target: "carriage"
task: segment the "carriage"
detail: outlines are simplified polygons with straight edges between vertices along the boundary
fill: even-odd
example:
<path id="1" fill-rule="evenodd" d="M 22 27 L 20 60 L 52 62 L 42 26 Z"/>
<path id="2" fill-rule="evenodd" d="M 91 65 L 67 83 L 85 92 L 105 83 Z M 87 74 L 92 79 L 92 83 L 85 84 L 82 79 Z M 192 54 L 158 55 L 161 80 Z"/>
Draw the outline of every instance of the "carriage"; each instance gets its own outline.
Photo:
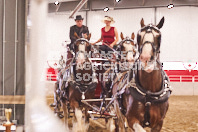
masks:
<path id="1" fill-rule="evenodd" d="M 150 127 L 152 131 L 160 131 L 163 123 L 164 118 L 168 109 L 168 99 L 172 90 L 169 83 L 169 80 L 165 72 L 163 71 L 162 66 L 159 60 L 161 33 L 159 29 L 163 26 L 164 19 L 163 17 L 157 26 L 151 24 L 147 25 L 144 25 L 144 19 L 141 20 L 141 28 L 137 36 L 137 45 L 134 41 L 134 32 L 130 38 L 128 37 L 124 38 L 122 32 L 121 35 L 122 41 L 117 46 L 116 50 L 112 49 L 113 53 L 113 58 L 109 59 L 108 57 L 86 57 L 84 51 L 92 51 L 87 54 L 93 53 L 99 49 L 89 44 L 90 35 L 88 39 L 80 38 L 76 35 L 77 39 L 74 46 L 74 54 L 68 54 L 70 57 L 68 64 L 66 61 L 66 68 L 60 69 L 58 82 L 55 92 L 57 92 L 57 102 L 56 109 L 60 109 L 60 105 L 63 109 L 64 117 L 67 123 L 67 118 L 71 117 L 71 113 L 76 109 L 80 108 L 84 113 L 86 122 L 90 117 L 95 118 L 105 118 L 106 122 L 110 117 L 116 120 L 116 130 L 125 129 L 125 123 L 126 119 L 130 128 L 136 131 L 140 130 L 144 131 L 142 127 Z M 87 78 L 79 80 L 75 76 L 83 77 L 87 74 L 90 74 L 92 78 L 87 80 Z M 85 70 L 86 65 L 77 66 L 80 64 L 84 64 L 86 62 L 91 68 Z M 107 75 L 107 78 L 103 78 L 100 80 L 98 76 L 101 72 L 103 76 Z M 121 65 L 123 69 L 119 69 Z M 113 73 L 113 77 L 109 76 Z M 111 64 L 107 63 L 109 60 Z M 151 41 L 150 38 L 154 38 Z M 96 70 L 92 67 L 96 67 Z M 79 75 L 78 73 L 83 73 Z"/>
<path id="2" fill-rule="evenodd" d="M 93 110 L 89 110 L 88 113 L 94 115 L 92 118 L 105 118 L 107 119 L 112 117 L 116 117 L 116 115 L 109 112 L 107 109 L 109 106 L 106 107 L 107 104 L 112 104 L 112 103 L 108 103 L 112 100 L 112 98 L 103 97 L 102 92 L 102 85 L 100 80 L 99 77 L 101 75 L 106 71 L 103 67 L 104 65 L 107 69 L 115 65 L 108 64 L 104 64 L 104 63 L 109 61 L 109 59 L 107 58 L 100 58 L 100 56 L 98 52 L 98 46 L 94 47 L 92 47 L 92 52 L 96 53 L 96 55 L 95 55 L 89 59 L 96 68 L 96 70 L 94 71 L 97 76 L 96 80 L 93 82 L 94 83 L 89 85 L 93 85 L 95 91 L 94 94 L 94 98 L 88 99 L 85 98 L 85 92 L 83 92 L 78 88 L 81 87 L 74 84 L 71 86 L 77 88 L 82 95 L 81 96 L 81 102 L 91 108 Z M 71 78 L 73 78 L 69 70 L 70 66 L 67 65 L 72 62 L 69 61 L 71 60 L 69 59 L 64 62 L 66 62 L 66 66 L 58 69 L 57 79 L 55 91 L 54 91 L 56 94 L 56 100 L 57 100 L 54 110 L 54 111 L 60 118 L 64 117 L 62 115 L 63 112 L 60 111 L 61 105 L 61 100 L 64 100 L 65 102 L 70 101 L 67 99 L 69 95 L 66 95 L 66 98 L 62 97 L 66 94 L 64 91 L 66 89 L 62 88 L 67 84 L 65 84 L 69 79 L 71 82 Z M 69 103 L 67 103 L 68 117 L 68 118 L 72 117 L 74 112 L 70 107 Z M 69 50 L 69 46 L 67 46 L 67 54 L 68 56 L 72 56 L 70 51 Z M 68 90 L 67 93 L 69 93 Z M 91 101 L 91 105 L 90 103 Z"/>

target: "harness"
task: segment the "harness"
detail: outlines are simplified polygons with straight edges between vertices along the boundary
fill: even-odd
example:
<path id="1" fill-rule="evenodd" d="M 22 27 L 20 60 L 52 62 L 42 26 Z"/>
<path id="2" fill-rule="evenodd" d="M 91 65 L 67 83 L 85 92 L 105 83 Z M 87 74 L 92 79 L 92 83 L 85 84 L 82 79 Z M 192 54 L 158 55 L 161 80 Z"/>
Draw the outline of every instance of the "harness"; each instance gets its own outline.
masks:
<path id="1" fill-rule="evenodd" d="M 151 58 L 151 60 L 156 61 L 160 52 L 161 35 L 161 33 L 159 29 L 151 24 L 148 25 L 142 28 L 138 31 L 137 40 L 139 44 L 140 42 L 141 37 L 140 33 L 143 31 L 147 32 L 145 33 L 141 42 L 142 44 L 139 48 L 139 54 L 143 53 L 142 52 L 142 50 L 145 44 L 151 44 L 152 48 L 155 58 Z M 152 31 L 152 30 L 157 31 L 155 32 L 159 33 L 158 42 L 158 47 L 155 46 L 155 39 L 154 40 L 154 42 L 146 41 L 143 43 L 144 38 L 146 34 L 150 33 L 154 36 L 152 37 L 155 38 L 155 37 Z"/>
<path id="2" fill-rule="evenodd" d="M 145 112 L 143 124 L 143 127 L 149 126 L 150 124 L 150 112 L 149 114 L 150 106 L 153 104 L 158 104 L 166 102 L 170 96 L 171 92 L 172 92 L 172 88 L 171 88 L 169 79 L 166 73 L 162 70 L 161 74 L 162 78 L 162 83 L 161 90 L 158 92 L 154 92 L 148 91 L 142 88 L 142 87 L 139 83 L 138 79 L 137 70 L 131 70 L 126 74 L 124 75 L 123 79 L 118 88 L 118 100 L 121 112 L 125 115 L 126 113 L 126 111 L 123 106 L 122 99 L 123 93 L 129 94 L 136 100 L 144 104 L 145 106 Z"/>
<path id="3" fill-rule="evenodd" d="M 87 39 L 83 38 L 80 38 L 75 41 L 73 46 L 77 44 L 76 43 L 80 41 L 80 44 L 84 44 L 88 43 L 90 45 L 91 45 L 89 41 Z M 75 48 L 74 46 L 73 48 Z M 87 43 L 85 43 L 85 42 L 86 42 Z"/>
<path id="4" fill-rule="evenodd" d="M 76 81 L 74 70 L 73 66 L 77 64 L 76 63 L 75 60 L 79 53 L 84 53 L 84 51 L 80 51 L 75 55 L 74 51 L 73 53 L 72 51 L 73 56 L 72 60 L 68 66 L 66 66 L 70 68 L 65 69 L 63 74 L 62 72 L 63 77 L 63 81 L 64 80 L 66 81 L 65 85 L 65 89 L 63 89 L 66 93 L 66 89 L 68 86 L 69 84 L 72 88 L 76 89 L 82 94 L 81 99 L 85 99 L 85 93 L 92 90 L 96 89 L 96 87 L 98 83 L 98 81 L 96 75 L 95 69 L 92 66 L 92 81 L 88 83 L 84 84 L 77 82 Z M 75 44 L 79 41 L 81 42 L 78 44 L 84 44 L 88 43 L 91 46 L 88 40 L 83 38 L 79 38 L 81 39 L 77 39 L 74 44 Z M 58 79 L 60 80 L 59 77 Z"/>
<path id="5" fill-rule="evenodd" d="M 138 46 L 134 41 L 134 40 L 128 37 L 127 37 L 121 41 L 116 48 L 117 51 L 121 51 L 121 48 L 126 41 L 126 44 L 131 44 L 132 41 L 135 45 L 134 44 L 133 48 L 135 51 L 135 52 L 132 50 L 127 51 L 126 53 L 131 52 L 132 52 L 135 58 L 138 58 L 138 52 L 137 48 L 138 50 Z M 123 56 L 118 54 L 120 58 L 121 57 Z"/>
<path id="6" fill-rule="evenodd" d="M 79 82 L 76 81 L 75 75 L 74 71 L 73 66 L 77 64 L 76 63 L 73 63 L 73 64 L 70 68 L 71 76 L 69 80 L 68 81 L 69 85 L 73 88 L 76 89 L 82 94 L 81 99 L 85 100 L 83 99 L 85 99 L 85 94 L 89 91 L 96 89 L 96 87 L 98 83 L 98 81 L 96 75 L 95 69 L 94 69 L 92 65 L 92 81 L 88 83 L 84 84 L 83 82 L 83 84 Z M 88 43 L 90 47 L 91 47 L 91 46 L 88 40 L 83 38 L 79 38 L 81 39 L 77 39 L 75 43 L 76 44 L 79 40 L 80 42 L 80 44 L 84 44 Z M 84 51 L 78 51 L 78 54 L 75 56 L 73 57 L 75 58 L 77 57 L 79 53 L 84 53 Z M 74 59 L 73 59 L 73 62 L 76 60 Z"/>
<path id="7" fill-rule="evenodd" d="M 161 91 L 155 92 L 148 91 L 142 88 L 142 86 L 138 83 L 138 79 L 137 70 L 132 72 L 135 72 L 132 81 L 129 82 L 129 90 L 131 95 L 138 101 L 139 101 L 145 105 L 145 112 L 143 124 L 143 127 L 149 126 L 150 124 L 150 112 L 149 114 L 150 106 L 153 104 L 158 104 L 166 102 L 170 96 L 171 92 L 172 92 L 172 88 L 171 88 L 169 79 L 166 73 L 165 73 L 163 69 L 161 73 L 162 79 Z M 134 81 L 135 79 L 135 83 Z"/>
<path id="8" fill-rule="evenodd" d="M 97 76 L 96 78 L 96 73 L 93 67 L 92 68 L 92 73 L 93 71 L 92 76 L 92 81 L 88 83 L 84 84 L 83 82 L 83 84 L 79 82 L 77 82 L 75 78 L 75 74 L 73 70 L 73 66 L 71 69 L 71 76 L 69 81 L 68 79 L 68 83 L 72 86 L 71 87 L 78 90 L 82 95 L 81 99 L 83 99 L 84 101 L 86 92 L 96 89 L 96 87 L 98 83 Z"/>
<path id="9" fill-rule="evenodd" d="M 129 72 L 128 75 L 127 79 L 125 78 L 126 81 L 123 82 L 125 83 L 124 87 L 121 87 L 120 86 L 119 91 L 125 91 L 123 92 L 118 92 L 122 94 L 124 93 L 129 94 L 136 100 L 144 104 L 145 106 L 145 112 L 144 116 L 143 127 L 146 127 L 150 125 L 150 106 L 153 104 L 158 104 L 163 103 L 167 101 L 172 91 L 172 88 L 171 88 L 169 79 L 165 72 L 161 69 L 162 73 L 161 71 L 162 81 L 161 90 L 157 92 L 153 92 L 145 90 L 139 83 L 138 76 L 138 69 L 132 69 L 127 72 Z M 159 61 L 158 61 L 156 57 L 160 52 L 159 47 L 157 49 L 154 45 L 154 42 L 145 41 L 139 48 L 140 55 L 142 53 L 142 49 L 145 44 L 148 43 L 152 45 L 153 51 L 156 55 L 155 54 L 155 58 L 153 58 L 153 61 L 155 61 L 161 65 Z M 151 25 L 144 27 L 139 31 L 142 31 L 146 29 L 146 32 L 143 37 L 144 37 L 146 33 L 147 33 L 153 32 L 150 30 L 153 29 L 157 31 L 161 34 L 157 28 Z M 139 60 L 135 62 L 137 62 L 136 68 L 139 63 Z M 122 106 L 122 102 L 120 101 L 119 100 L 120 104 L 118 105 Z M 120 110 L 124 113 L 122 114 L 125 114 L 125 110 Z M 122 98 L 117 98 L 120 100 L 122 100 Z M 128 76 L 132 74 L 132 77 Z M 140 33 L 137 34 L 140 35 Z M 153 35 L 154 37 L 154 34 L 152 33 Z M 127 88 L 127 93 L 126 91 Z"/>

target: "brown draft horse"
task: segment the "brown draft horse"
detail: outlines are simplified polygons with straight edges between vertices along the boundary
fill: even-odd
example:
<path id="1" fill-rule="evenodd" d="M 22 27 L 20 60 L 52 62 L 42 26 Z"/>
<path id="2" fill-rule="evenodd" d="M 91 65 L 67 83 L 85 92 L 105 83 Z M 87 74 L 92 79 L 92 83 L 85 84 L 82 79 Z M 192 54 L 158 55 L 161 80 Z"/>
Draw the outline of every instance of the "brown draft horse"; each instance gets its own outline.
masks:
<path id="1" fill-rule="evenodd" d="M 70 78 L 61 86 L 63 86 L 63 90 L 68 92 L 68 95 L 69 105 L 67 105 L 67 100 L 62 100 L 62 106 L 64 114 L 65 119 L 65 123 L 67 123 L 68 113 L 68 106 L 75 111 L 82 108 L 81 105 L 82 105 L 81 100 L 84 99 L 90 99 L 94 98 L 95 94 L 95 90 L 97 83 L 97 82 L 93 74 L 94 74 L 94 72 L 92 68 L 92 64 L 87 55 L 91 49 L 91 45 L 89 42 L 91 35 L 92 34 L 89 34 L 87 39 L 81 38 L 75 33 L 75 35 L 77 39 L 74 45 L 74 50 L 75 54 L 73 59 L 70 71 Z M 86 106 L 82 106 L 85 108 L 85 120 L 88 121 L 89 116 L 88 118 L 87 108 Z M 67 95 L 65 93 L 65 99 Z M 76 116 L 77 122 L 78 120 Z"/>
<path id="2" fill-rule="evenodd" d="M 120 84 L 125 83 L 126 89 L 122 95 L 122 99 L 123 108 L 125 111 L 121 113 L 120 108 L 119 110 L 119 105 L 115 105 L 115 107 L 119 120 L 122 119 L 122 122 L 120 128 L 124 128 L 123 122 L 124 122 L 122 114 L 123 113 L 127 120 L 130 130 L 137 132 L 146 132 L 142 127 L 150 127 L 152 132 L 158 132 L 162 129 L 163 122 L 169 106 L 168 99 L 170 95 L 171 90 L 167 83 L 165 83 L 168 78 L 163 70 L 161 65 L 159 62 L 160 45 L 161 33 L 159 29 L 163 26 L 164 20 L 164 16 L 157 26 L 150 24 L 145 26 L 143 18 L 140 23 L 141 25 L 141 30 L 138 32 L 137 39 L 139 54 L 140 54 L 139 59 L 137 62 L 137 66 L 135 70 L 131 70 L 128 75 L 130 81 L 123 81 L 126 74 L 124 74 L 120 82 L 113 86 L 113 94 L 115 95 L 118 89 Z"/>
<path id="3" fill-rule="evenodd" d="M 118 51 L 119 54 L 118 57 L 119 58 L 117 62 L 118 66 L 117 64 L 116 66 L 117 69 L 115 69 L 115 67 L 111 67 L 103 73 L 106 75 L 108 75 L 106 79 L 102 81 L 102 91 L 105 97 L 110 98 L 112 95 L 111 87 L 113 86 L 113 81 L 116 77 L 115 73 L 119 74 L 121 68 L 121 67 L 126 66 L 123 64 L 131 63 L 133 64 L 135 60 L 137 53 L 136 48 L 137 48 L 134 41 L 135 35 L 133 32 L 130 39 L 129 37 L 124 38 L 122 31 L 120 35 L 120 36 L 122 40 L 117 46 L 116 51 Z M 126 70 L 130 68 L 125 67 L 126 69 Z M 114 70 L 118 70 L 116 71 Z"/>

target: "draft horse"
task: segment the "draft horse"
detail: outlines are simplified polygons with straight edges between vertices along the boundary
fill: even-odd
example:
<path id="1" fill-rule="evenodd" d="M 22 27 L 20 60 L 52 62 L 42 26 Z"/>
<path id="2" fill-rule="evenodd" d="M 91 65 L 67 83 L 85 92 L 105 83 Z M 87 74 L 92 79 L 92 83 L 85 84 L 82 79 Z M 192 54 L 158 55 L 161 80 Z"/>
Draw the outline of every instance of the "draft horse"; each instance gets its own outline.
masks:
<path id="1" fill-rule="evenodd" d="M 89 54 L 88 54 L 91 50 L 91 45 L 89 42 L 91 35 L 90 33 L 87 38 L 88 39 L 82 38 L 80 38 L 75 32 L 74 36 L 75 35 L 77 39 L 74 44 L 74 48 L 73 60 L 71 61 L 70 72 L 70 76 L 68 80 L 64 82 L 61 89 L 64 91 L 63 95 L 64 99 L 62 99 L 62 105 L 65 121 L 66 124 L 67 122 L 69 108 L 73 109 L 73 111 L 80 110 L 84 107 L 85 109 L 85 120 L 88 121 L 89 117 L 87 112 L 88 108 L 81 103 L 81 100 L 86 99 L 93 99 L 95 95 L 95 90 L 98 82 L 94 69 L 93 69 L 91 60 L 89 60 Z M 69 105 L 66 104 L 69 103 Z M 78 121 L 77 117 L 76 118 Z"/>
<path id="2" fill-rule="evenodd" d="M 128 37 L 124 38 L 122 31 L 120 35 L 122 41 L 117 45 L 116 50 L 118 53 L 114 53 L 116 54 L 116 60 L 117 60 L 114 66 L 112 68 L 112 66 L 107 70 L 104 73 L 104 75 L 107 75 L 107 79 L 106 77 L 105 80 L 102 81 L 102 85 L 101 86 L 103 91 L 102 91 L 103 96 L 110 98 L 112 95 L 112 87 L 114 84 L 116 80 L 116 77 L 119 78 L 118 75 L 119 77 L 120 72 L 124 72 L 128 70 L 130 65 L 133 65 L 134 62 L 138 56 L 137 46 L 134 41 L 135 35 L 134 33 L 131 34 L 131 38 Z"/>
<path id="3" fill-rule="evenodd" d="M 160 21 L 158 25 L 156 26 L 152 24 L 146 25 L 145 26 L 143 18 L 140 23 L 141 24 L 141 28 L 138 33 L 137 36 L 138 50 L 140 55 L 139 58 L 132 69 L 126 74 L 122 78 L 120 82 L 113 86 L 113 94 L 116 95 L 119 91 L 124 90 L 121 100 L 123 105 L 121 112 L 119 108 L 119 105 L 115 105 L 116 112 L 118 113 L 119 119 L 123 119 L 122 113 L 127 119 L 128 125 L 132 131 L 139 132 L 146 132 L 142 127 L 147 127 L 151 128 L 151 132 L 158 132 L 162 129 L 163 122 L 169 106 L 168 99 L 171 93 L 171 88 L 169 85 L 169 80 L 167 76 L 163 70 L 159 58 L 161 39 L 161 33 L 159 29 L 163 26 L 164 22 L 164 16 Z M 123 124 L 122 122 L 121 128 L 123 128 Z"/>

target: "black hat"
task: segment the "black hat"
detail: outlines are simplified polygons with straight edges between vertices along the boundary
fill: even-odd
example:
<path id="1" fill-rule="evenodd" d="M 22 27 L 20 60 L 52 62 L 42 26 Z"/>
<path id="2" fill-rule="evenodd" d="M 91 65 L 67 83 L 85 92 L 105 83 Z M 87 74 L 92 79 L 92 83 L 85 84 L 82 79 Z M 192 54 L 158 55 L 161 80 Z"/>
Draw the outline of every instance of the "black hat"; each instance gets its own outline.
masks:
<path id="1" fill-rule="evenodd" d="M 78 20 L 83 20 L 84 18 L 83 19 L 81 15 L 77 15 L 75 21 Z"/>

